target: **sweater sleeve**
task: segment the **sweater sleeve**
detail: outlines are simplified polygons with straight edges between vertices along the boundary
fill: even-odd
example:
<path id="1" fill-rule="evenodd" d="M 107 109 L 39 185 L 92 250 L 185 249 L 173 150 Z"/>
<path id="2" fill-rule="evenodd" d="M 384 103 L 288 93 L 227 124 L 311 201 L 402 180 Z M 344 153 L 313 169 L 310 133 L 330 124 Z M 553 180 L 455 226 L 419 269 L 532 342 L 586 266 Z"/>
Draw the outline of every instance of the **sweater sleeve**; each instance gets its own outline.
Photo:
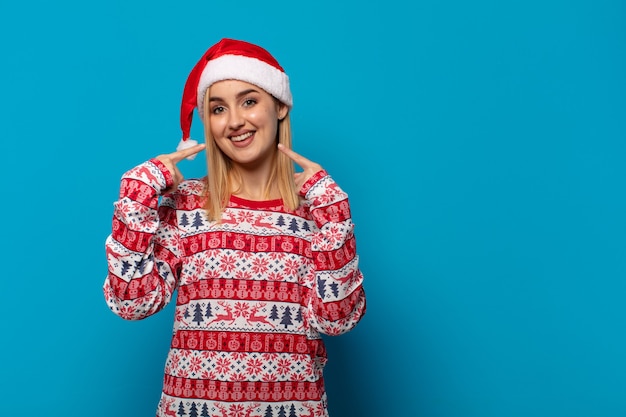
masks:
<path id="1" fill-rule="evenodd" d="M 170 173 L 160 161 L 153 159 L 130 170 L 122 176 L 119 199 L 114 204 L 114 210 L 111 235 L 107 237 L 105 244 L 108 267 L 108 272 L 103 288 L 106 303 L 114 313 L 127 320 L 137 320 L 145 318 L 159 311 L 168 304 L 176 287 L 181 255 L 175 210 L 171 197 L 160 197 L 161 192 L 174 183 Z"/>
<path id="2" fill-rule="evenodd" d="M 310 206 L 310 213 L 318 228 L 311 241 L 311 249 L 315 272 L 313 286 L 308 302 L 308 323 L 319 332 L 329 335 L 340 335 L 353 329 L 366 311 L 366 302 L 363 284 L 363 276 L 359 268 L 354 231 L 347 194 L 342 191 L 326 171 L 321 170 L 306 182 L 300 192 Z"/>

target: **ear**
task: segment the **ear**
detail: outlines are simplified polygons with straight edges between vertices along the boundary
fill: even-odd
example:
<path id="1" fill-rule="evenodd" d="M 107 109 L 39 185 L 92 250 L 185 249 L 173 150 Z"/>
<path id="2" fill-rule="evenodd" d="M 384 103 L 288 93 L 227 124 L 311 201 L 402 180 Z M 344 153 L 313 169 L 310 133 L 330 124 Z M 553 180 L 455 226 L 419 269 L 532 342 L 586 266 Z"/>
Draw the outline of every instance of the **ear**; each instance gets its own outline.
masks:
<path id="1" fill-rule="evenodd" d="M 278 102 L 277 108 L 278 120 L 280 120 L 282 121 L 286 116 L 288 112 L 288 106 L 280 102 Z"/>

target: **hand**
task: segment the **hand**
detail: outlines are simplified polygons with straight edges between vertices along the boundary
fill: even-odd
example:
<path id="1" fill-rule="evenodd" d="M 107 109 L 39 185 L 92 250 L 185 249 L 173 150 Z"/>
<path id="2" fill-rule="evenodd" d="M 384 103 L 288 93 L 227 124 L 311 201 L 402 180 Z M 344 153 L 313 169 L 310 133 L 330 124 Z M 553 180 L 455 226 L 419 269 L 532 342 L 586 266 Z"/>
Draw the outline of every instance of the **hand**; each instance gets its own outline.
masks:
<path id="1" fill-rule="evenodd" d="M 309 178 L 322 169 L 322 167 L 318 164 L 309 160 L 308 159 L 289 149 L 282 144 L 278 144 L 278 149 L 291 159 L 295 163 L 304 170 L 301 172 L 295 173 L 294 179 L 297 190 L 301 189 L 304 184 Z"/>
<path id="2" fill-rule="evenodd" d="M 192 147 L 171 153 L 157 156 L 156 159 L 163 163 L 169 171 L 173 179 L 173 185 L 166 190 L 165 192 L 176 189 L 183 180 L 184 178 L 177 166 L 177 163 L 190 156 L 198 153 L 205 149 L 206 145 L 204 144 L 199 144 Z"/>

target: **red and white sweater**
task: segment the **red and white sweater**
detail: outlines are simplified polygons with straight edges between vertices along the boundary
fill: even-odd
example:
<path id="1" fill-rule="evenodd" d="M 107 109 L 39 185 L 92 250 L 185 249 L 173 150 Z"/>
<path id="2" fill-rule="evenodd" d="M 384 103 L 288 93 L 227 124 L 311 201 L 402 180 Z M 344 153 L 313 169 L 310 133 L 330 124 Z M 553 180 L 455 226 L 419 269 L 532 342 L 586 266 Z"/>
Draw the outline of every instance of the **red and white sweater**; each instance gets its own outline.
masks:
<path id="1" fill-rule="evenodd" d="M 279 200 L 253 202 L 232 196 L 220 223 L 208 221 L 203 206 L 204 180 L 186 180 L 172 193 L 160 196 L 173 182 L 168 170 L 155 158 L 125 173 L 121 183 L 120 197 L 114 206 L 112 233 L 105 241 L 109 272 L 104 284 L 105 300 L 114 313 L 127 320 L 143 319 L 161 310 L 177 293 L 173 335 L 166 363 L 163 391 L 157 410 L 158 417 L 324 417 L 328 415 L 322 370 L 326 362 L 326 350 L 320 334 L 339 335 L 352 329 L 364 315 L 366 305 L 347 196 L 323 169 L 309 179 L 300 192 L 304 202 L 296 211 L 288 211 Z"/>

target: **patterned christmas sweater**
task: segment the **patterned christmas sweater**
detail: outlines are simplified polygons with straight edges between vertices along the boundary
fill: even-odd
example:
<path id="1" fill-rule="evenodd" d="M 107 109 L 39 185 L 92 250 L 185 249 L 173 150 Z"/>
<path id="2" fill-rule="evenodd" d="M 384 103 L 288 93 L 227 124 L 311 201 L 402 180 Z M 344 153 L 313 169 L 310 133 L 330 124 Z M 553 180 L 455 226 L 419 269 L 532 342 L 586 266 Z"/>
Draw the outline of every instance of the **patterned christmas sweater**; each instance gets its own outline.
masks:
<path id="1" fill-rule="evenodd" d="M 328 416 L 323 376 L 327 353 L 320 334 L 339 335 L 352 329 L 364 314 L 366 305 L 347 196 L 324 170 L 311 177 L 300 191 L 302 203 L 296 211 L 286 210 L 281 200 L 251 201 L 232 196 L 219 223 L 209 221 L 203 208 L 205 180 L 186 180 L 172 193 L 161 195 L 173 182 L 169 172 L 160 161 L 153 159 L 125 173 L 122 178 L 119 200 L 114 204 L 112 233 L 106 240 L 108 272 L 103 288 L 106 302 L 114 313 L 127 320 L 143 319 L 161 310 L 176 295 L 173 334 L 165 366 L 163 389 L 156 413 L 159 417 L 323 417 Z"/>

